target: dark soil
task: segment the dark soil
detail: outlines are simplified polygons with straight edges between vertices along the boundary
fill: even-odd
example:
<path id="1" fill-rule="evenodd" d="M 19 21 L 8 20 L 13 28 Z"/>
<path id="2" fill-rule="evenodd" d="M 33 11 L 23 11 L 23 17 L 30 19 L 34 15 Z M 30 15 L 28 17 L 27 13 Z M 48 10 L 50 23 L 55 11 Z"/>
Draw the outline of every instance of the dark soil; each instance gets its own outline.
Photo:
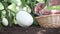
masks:
<path id="1" fill-rule="evenodd" d="M 0 34 L 60 34 L 60 29 L 46 29 L 42 28 L 39 26 L 33 26 L 35 25 L 32 26 L 27 28 L 23 28 L 18 26 L 9 27 L 5 27 L 0 30 Z"/>

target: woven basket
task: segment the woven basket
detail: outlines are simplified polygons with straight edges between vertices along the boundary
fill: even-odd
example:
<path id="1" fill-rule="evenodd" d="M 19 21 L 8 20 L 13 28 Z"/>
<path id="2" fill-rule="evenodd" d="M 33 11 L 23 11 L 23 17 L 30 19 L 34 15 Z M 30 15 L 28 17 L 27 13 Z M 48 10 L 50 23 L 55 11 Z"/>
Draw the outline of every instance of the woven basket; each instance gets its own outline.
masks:
<path id="1" fill-rule="evenodd" d="M 60 26 L 60 14 L 56 14 L 52 15 L 44 15 L 37 17 L 35 17 L 37 20 L 40 26 L 44 28 L 59 28 Z"/>

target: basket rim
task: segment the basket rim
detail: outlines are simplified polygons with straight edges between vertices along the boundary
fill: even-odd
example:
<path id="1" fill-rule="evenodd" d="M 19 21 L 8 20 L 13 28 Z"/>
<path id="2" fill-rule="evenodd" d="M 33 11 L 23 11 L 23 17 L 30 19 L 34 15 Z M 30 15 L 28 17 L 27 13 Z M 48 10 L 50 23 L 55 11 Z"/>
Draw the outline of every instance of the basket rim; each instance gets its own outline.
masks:
<path id="1" fill-rule="evenodd" d="M 52 14 L 48 15 L 43 15 L 35 17 L 36 18 L 47 17 L 58 16 L 60 16 L 60 14 Z"/>

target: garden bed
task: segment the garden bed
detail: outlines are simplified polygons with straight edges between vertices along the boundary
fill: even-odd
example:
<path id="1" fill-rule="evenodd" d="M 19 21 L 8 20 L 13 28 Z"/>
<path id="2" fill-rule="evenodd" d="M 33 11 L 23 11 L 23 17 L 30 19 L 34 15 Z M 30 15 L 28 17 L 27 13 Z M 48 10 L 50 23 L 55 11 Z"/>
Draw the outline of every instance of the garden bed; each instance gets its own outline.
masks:
<path id="1" fill-rule="evenodd" d="M 60 34 L 60 29 L 46 29 L 39 27 L 41 26 L 36 26 L 32 25 L 32 26 L 27 28 L 23 28 L 19 26 L 7 27 L 2 28 L 2 30 L 0 30 L 0 34 Z"/>

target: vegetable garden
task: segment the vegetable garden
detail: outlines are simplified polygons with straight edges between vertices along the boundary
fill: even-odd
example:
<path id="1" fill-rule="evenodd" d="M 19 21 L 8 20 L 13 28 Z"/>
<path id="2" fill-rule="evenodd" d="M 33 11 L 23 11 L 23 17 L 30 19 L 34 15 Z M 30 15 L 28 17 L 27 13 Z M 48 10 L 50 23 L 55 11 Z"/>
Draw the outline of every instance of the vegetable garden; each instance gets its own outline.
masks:
<path id="1" fill-rule="evenodd" d="M 3 34 L 60 34 L 60 0 L 0 0 L 0 33 Z"/>

